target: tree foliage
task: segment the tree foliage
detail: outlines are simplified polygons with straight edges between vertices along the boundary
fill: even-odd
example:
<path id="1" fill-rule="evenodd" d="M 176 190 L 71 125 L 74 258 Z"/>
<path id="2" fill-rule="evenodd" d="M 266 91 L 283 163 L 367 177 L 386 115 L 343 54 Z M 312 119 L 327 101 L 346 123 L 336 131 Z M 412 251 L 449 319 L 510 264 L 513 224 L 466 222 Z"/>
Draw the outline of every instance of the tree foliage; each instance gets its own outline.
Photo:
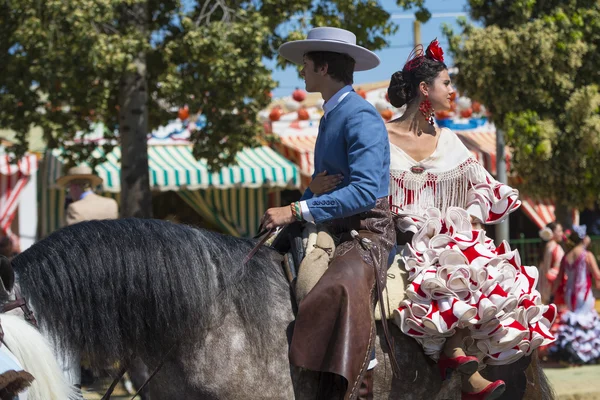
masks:
<path id="1" fill-rule="evenodd" d="M 483 23 L 483 28 L 474 27 L 462 20 L 460 33 L 455 33 L 450 27 L 445 28 L 459 73 L 457 79 L 458 86 L 472 97 L 487 105 L 497 126 L 506 133 L 507 144 L 512 148 L 511 168 L 524 180 L 520 188 L 529 195 L 553 199 L 564 205 L 575 206 L 587 206 L 600 199 L 600 97 L 599 89 L 600 79 L 600 2 L 593 0 L 508 0 L 500 2 L 489 0 L 469 0 L 470 12 L 474 19 Z"/>
<path id="2" fill-rule="evenodd" d="M 150 0 L 2 0 L 0 6 L 0 127 L 16 130 L 18 138 L 17 153 L 26 150 L 26 134 L 32 125 L 41 127 L 49 147 L 65 147 L 71 162 L 91 161 L 92 146 L 72 142 L 76 131 L 88 131 L 91 123 L 100 122 L 106 125 L 108 135 L 119 130 L 119 97 L 122 93 L 123 76 L 136 71 L 135 57 L 145 54 L 148 97 L 148 128 L 152 129 L 176 117 L 177 108 L 187 104 L 191 113 L 203 112 L 208 124 L 194 136 L 196 157 L 206 158 L 211 167 L 219 167 L 232 161 L 237 150 L 256 144 L 262 130 L 255 115 L 269 104 L 271 91 L 276 85 L 263 61 L 265 57 L 275 57 L 277 48 L 282 42 L 303 36 L 309 26 L 329 25 L 347 28 L 356 33 L 358 43 L 372 49 L 387 46 L 386 37 L 395 31 L 388 14 L 376 0 L 337 0 L 333 1 L 285 0 L 208 0 L 202 1 Z M 135 6 L 144 3 L 147 19 L 137 14 Z M 143 29 L 132 29 L 131 18 L 136 20 Z"/>

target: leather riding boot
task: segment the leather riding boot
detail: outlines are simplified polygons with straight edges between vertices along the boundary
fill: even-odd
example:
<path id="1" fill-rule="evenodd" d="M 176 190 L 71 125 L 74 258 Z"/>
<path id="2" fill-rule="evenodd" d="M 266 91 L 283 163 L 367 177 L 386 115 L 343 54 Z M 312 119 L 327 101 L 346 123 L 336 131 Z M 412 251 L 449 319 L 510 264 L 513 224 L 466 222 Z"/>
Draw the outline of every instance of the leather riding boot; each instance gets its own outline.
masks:
<path id="1" fill-rule="evenodd" d="M 358 395 L 357 400 L 373 400 L 373 383 L 374 369 L 370 369 L 372 370 L 367 370 L 360 384 L 358 391 Z"/>

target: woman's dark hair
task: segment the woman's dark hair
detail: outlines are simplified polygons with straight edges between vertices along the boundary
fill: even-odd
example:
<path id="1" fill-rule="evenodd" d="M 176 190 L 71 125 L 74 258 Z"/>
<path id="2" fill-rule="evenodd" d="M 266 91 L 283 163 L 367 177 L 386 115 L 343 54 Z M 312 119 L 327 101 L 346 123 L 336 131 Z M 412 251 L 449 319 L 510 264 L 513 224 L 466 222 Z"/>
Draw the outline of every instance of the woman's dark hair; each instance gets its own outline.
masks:
<path id="1" fill-rule="evenodd" d="M 315 72 L 324 65 L 328 65 L 327 74 L 331 76 L 333 79 L 348 85 L 353 84 L 353 74 L 355 66 L 355 60 L 347 54 L 323 51 L 312 51 L 304 55 L 314 63 Z"/>
<path id="2" fill-rule="evenodd" d="M 447 69 L 445 63 L 433 59 L 427 56 L 423 56 L 423 60 L 419 66 L 408 69 L 405 64 L 403 70 L 395 72 L 392 76 L 388 90 L 388 95 L 390 103 L 395 107 L 399 108 L 406 104 L 411 103 L 414 99 L 418 97 L 420 83 L 424 82 L 431 85 L 440 72 Z"/>
<path id="3" fill-rule="evenodd" d="M 573 230 L 570 234 L 568 238 L 568 242 L 570 246 L 574 247 L 581 243 L 583 240 L 583 238 L 580 238 L 578 234 L 578 233 Z"/>

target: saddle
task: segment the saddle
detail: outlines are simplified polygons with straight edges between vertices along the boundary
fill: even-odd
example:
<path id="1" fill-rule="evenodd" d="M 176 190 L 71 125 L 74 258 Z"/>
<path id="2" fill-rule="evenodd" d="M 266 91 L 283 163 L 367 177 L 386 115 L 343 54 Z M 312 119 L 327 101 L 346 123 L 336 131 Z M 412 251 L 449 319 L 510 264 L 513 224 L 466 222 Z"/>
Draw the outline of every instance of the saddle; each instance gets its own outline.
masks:
<path id="1" fill-rule="evenodd" d="M 297 304 L 306 296 L 324 274 L 330 261 L 333 257 L 337 243 L 336 238 L 328 233 L 326 229 L 313 223 L 299 222 L 294 222 L 281 230 L 269 245 L 283 255 L 282 266 L 295 298 Z M 397 308 L 405 296 L 405 286 L 408 280 L 408 275 L 403 265 L 401 254 L 397 254 L 389 259 L 386 287 L 383 291 L 383 300 L 387 318 L 393 320 L 393 310 Z M 379 306 L 375 306 L 375 320 L 381 320 L 381 314 Z"/>

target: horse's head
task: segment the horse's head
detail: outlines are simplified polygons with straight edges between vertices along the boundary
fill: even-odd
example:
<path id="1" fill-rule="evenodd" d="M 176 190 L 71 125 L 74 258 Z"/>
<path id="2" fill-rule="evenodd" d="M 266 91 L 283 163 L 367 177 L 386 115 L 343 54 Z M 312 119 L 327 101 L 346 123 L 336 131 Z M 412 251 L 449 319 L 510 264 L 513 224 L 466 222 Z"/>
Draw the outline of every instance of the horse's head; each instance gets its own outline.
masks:
<path id="1" fill-rule="evenodd" d="M 14 285 L 15 279 L 14 271 L 11 264 L 10 260 L 4 256 L 0 255 L 0 297 L 4 297 L 4 292 L 8 295 L 8 292 L 12 291 Z"/>

